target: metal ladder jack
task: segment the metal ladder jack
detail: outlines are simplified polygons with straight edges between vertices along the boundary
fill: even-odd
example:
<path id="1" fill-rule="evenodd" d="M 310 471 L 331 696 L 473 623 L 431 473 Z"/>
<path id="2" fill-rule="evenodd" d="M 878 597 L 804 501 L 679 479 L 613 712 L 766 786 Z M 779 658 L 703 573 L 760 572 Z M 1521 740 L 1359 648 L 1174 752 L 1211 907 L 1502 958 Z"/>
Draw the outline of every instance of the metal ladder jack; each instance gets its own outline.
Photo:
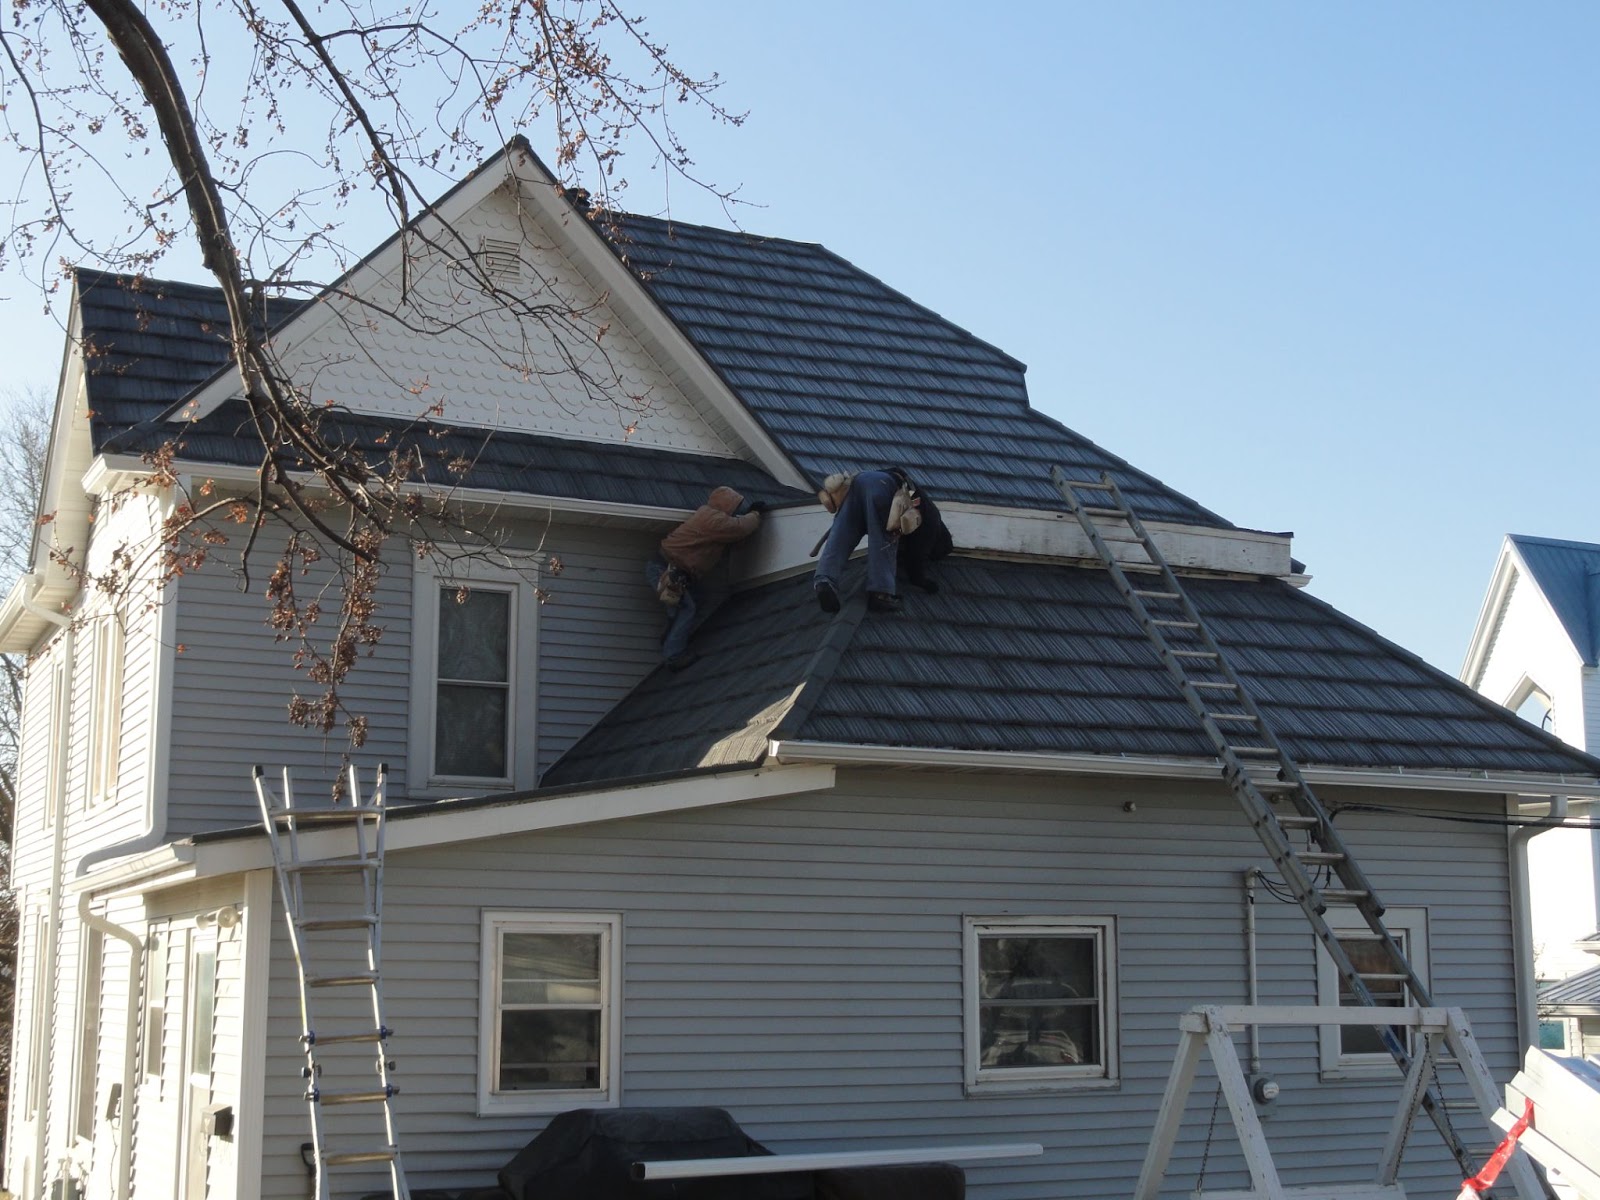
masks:
<path id="1" fill-rule="evenodd" d="M 387 766 L 379 765 L 371 797 L 363 804 L 356 768 L 348 769 L 348 803 L 314 807 L 295 805 L 288 768 L 283 770 L 281 795 L 274 795 L 261 767 L 254 767 L 253 778 L 263 823 L 268 835 L 298 974 L 305 1078 L 317 1200 L 330 1200 L 333 1169 L 388 1167 L 393 1200 L 410 1200 L 397 1137 L 393 1100 L 399 1090 L 389 1081 L 396 1064 L 387 1056 L 391 1030 L 385 1019 L 381 985 L 381 907 L 386 815 Z M 372 1045 L 376 1082 L 341 1090 L 325 1090 L 319 1052 L 335 1045 Z M 371 1025 L 362 1018 L 330 1027 L 318 1027 L 313 996 L 364 989 L 370 1000 Z M 381 1131 L 373 1120 L 360 1133 L 329 1131 L 335 1115 L 352 1126 L 357 1112 L 381 1114 Z M 329 971 L 313 965 L 312 958 L 330 959 L 339 954 L 357 956 L 360 961 Z M 308 899 L 339 907 L 325 915 L 308 916 Z"/>
<path id="2" fill-rule="evenodd" d="M 1050 476 L 1215 749 L 1224 777 L 1356 1005 L 1377 1006 L 1368 981 L 1396 988 L 1417 1007 L 1433 1007 L 1431 993 L 1383 921 L 1384 906 L 1312 790 L 1259 711 L 1177 577 L 1108 472 L 1096 480 L 1071 479 L 1057 465 Z M 1325 916 L 1330 905 L 1352 906 L 1378 940 L 1390 971 L 1364 975 L 1355 967 Z M 1418 1105 L 1434 1124 L 1467 1179 L 1477 1171 L 1473 1155 L 1454 1130 L 1433 1081 L 1426 1081 Z M 1413 1057 L 1406 1043 L 1387 1025 L 1374 1027 L 1403 1074 L 1410 1077 Z M 1302 836 L 1309 848 L 1297 851 L 1290 833 Z M 1127 556 L 1119 557 L 1115 548 L 1126 546 Z"/>

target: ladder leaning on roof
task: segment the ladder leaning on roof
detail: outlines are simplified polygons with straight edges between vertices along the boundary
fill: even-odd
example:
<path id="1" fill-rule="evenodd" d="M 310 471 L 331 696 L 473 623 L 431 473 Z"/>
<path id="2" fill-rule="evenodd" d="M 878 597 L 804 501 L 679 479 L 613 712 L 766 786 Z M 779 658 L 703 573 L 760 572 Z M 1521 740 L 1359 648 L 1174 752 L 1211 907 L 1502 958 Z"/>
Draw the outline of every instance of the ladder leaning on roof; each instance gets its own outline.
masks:
<path id="1" fill-rule="evenodd" d="M 1237 677 L 1185 590 L 1109 473 L 1096 480 L 1071 479 L 1057 466 L 1050 476 L 1212 743 L 1227 782 L 1352 997 L 1358 1005 L 1376 1006 L 1368 981 L 1396 986 L 1418 1007 L 1433 1007 L 1430 992 L 1382 920 L 1385 907 L 1350 853 L 1329 816 Z M 1376 937 L 1390 970 L 1380 974 L 1358 972 L 1325 916 L 1329 905 L 1353 905 Z M 1418 1099 L 1467 1178 L 1476 1170 L 1471 1154 L 1455 1131 L 1434 1087 L 1424 1087 Z M 1410 1074 L 1413 1055 L 1389 1025 L 1374 1026 L 1403 1074 Z M 1115 552 L 1118 545 L 1140 548 L 1144 558 L 1125 562 Z M 1297 851 L 1290 834 L 1303 834 L 1309 848 Z M 1279 814 L 1267 799 L 1268 794 L 1293 810 Z M 1266 770 L 1253 776 L 1250 766 Z"/>
<path id="2" fill-rule="evenodd" d="M 385 1020 L 381 987 L 381 913 L 387 767 L 380 764 L 371 798 L 363 804 L 355 766 L 348 770 L 348 803 L 316 808 L 295 805 L 288 768 L 283 771 L 281 797 L 274 796 L 259 765 L 252 770 L 264 826 L 268 834 L 298 974 L 305 1065 L 302 1069 L 311 1127 L 316 1200 L 329 1200 L 331 1168 L 387 1166 L 394 1200 L 410 1200 L 394 1120 L 393 1098 L 399 1090 L 388 1079 L 395 1065 L 388 1057 L 388 1040 L 392 1032 Z M 376 1088 L 368 1079 L 350 1089 L 324 1090 L 319 1049 L 343 1044 L 371 1044 L 375 1056 Z M 370 1001 L 371 1023 L 318 1030 L 312 997 L 326 989 L 366 989 Z M 331 1143 L 329 1126 L 335 1114 L 370 1112 L 375 1105 L 381 1114 L 384 1145 L 361 1144 L 360 1137 L 376 1137 L 375 1120 L 358 1132 L 346 1126 Z M 311 875 L 336 886 L 339 911 L 317 916 L 307 916 L 306 881 Z M 313 830 L 351 836 L 342 854 L 307 854 L 301 838 Z M 341 953 L 357 955 L 361 961 L 324 972 L 310 964 L 312 954 L 325 959 Z M 334 940 L 319 937 L 334 932 Z"/>

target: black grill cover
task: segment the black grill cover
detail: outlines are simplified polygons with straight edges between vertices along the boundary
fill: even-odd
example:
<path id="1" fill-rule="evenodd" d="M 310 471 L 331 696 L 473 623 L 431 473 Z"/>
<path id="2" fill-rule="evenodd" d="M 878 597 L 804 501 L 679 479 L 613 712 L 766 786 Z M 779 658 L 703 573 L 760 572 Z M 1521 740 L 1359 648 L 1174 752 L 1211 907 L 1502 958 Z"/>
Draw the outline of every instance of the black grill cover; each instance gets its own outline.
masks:
<path id="1" fill-rule="evenodd" d="M 581 1109 L 560 1114 L 499 1172 L 499 1184 L 517 1200 L 812 1200 L 811 1176 L 807 1173 L 635 1182 L 630 1173 L 633 1162 L 766 1155 L 771 1153 L 744 1132 L 724 1109 L 708 1107 Z"/>

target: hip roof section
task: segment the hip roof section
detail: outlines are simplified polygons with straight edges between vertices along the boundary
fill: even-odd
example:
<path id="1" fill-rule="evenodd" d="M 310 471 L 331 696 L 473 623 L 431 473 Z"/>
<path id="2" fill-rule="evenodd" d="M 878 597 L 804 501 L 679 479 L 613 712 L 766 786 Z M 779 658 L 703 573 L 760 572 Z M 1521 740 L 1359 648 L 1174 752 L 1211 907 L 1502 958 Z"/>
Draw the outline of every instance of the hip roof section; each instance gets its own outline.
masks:
<path id="1" fill-rule="evenodd" d="M 1144 518 L 1228 528 L 1224 519 L 1029 406 L 1023 365 L 821 246 L 639 217 L 626 217 L 615 246 L 663 308 L 781 445 L 817 482 L 831 472 L 901 464 L 940 498 L 1018 508 L 1059 508 L 1062 501 L 1048 480 L 1053 465 L 1084 478 L 1109 470 Z"/>
<path id="2" fill-rule="evenodd" d="M 544 783 L 564 785 L 711 766 L 760 763 L 771 739 L 935 749 L 1214 759 L 1213 749 L 1105 570 L 955 557 L 939 565 L 940 592 L 931 596 L 909 589 L 901 615 L 863 615 L 859 563 L 849 585 L 856 595 L 837 619 L 818 612 L 809 577 L 791 578 L 732 596 L 695 636 L 700 659 L 682 672 L 655 672 L 547 772 Z M 1573 750 L 1328 606 L 1283 582 L 1194 577 L 1184 585 L 1264 714 L 1297 763 L 1315 766 L 1600 775 L 1600 761 Z"/>

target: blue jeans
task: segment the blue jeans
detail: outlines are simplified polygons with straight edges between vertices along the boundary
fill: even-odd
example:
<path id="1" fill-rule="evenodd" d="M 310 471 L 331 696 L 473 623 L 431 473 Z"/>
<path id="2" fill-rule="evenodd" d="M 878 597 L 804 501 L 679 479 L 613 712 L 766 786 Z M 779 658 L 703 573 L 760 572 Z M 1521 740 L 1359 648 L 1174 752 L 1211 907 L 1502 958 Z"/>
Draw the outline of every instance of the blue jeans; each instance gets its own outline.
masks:
<path id="1" fill-rule="evenodd" d="M 669 659 L 675 658 L 684 653 L 688 645 L 697 609 L 696 598 L 692 586 L 685 586 L 678 604 L 666 607 L 668 624 L 661 647 L 663 657 Z M 668 564 L 662 558 L 656 557 L 648 561 L 645 567 L 646 580 L 653 592 Z"/>
<path id="2" fill-rule="evenodd" d="M 867 587 L 870 592 L 896 594 L 897 537 L 884 528 L 899 482 L 886 471 L 871 470 L 857 473 L 843 503 L 836 514 L 819 558 L 814 577 L 814 585 L 826 583 L 838 589 L 845 564 L 864 534 L 867 538 Z"/>

